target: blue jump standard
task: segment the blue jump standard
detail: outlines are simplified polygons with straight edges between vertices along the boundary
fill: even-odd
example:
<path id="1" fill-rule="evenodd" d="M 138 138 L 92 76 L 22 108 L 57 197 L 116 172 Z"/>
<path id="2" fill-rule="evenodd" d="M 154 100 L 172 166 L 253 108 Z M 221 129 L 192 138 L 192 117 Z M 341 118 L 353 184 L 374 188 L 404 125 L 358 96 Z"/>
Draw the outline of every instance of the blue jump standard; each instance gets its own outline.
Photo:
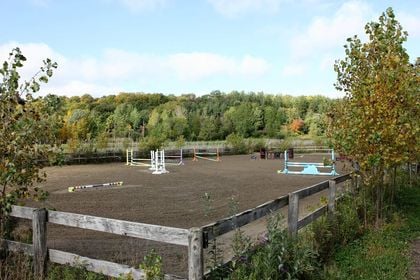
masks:
<path id="1" fill-rule="evenodd" d="M 331 159 L 333 163 L 332 165 L 325 165 L 322 163 L 315 163 L 293 162 L 288 162 L 287 154 L 286 150 L 284 155 L 285 161 L 285 167 L 283 171 L 278 171 L 277 173 L 287 174 L 304 175 L 318 175 L 331 176 L 335 176 L 339 175 L 335 170 L 335 166 L 334 151 L 332 150 L 331 149 L 332 153 Z M 303 171 L 290 171 L 289 172 L 288 167 L 303 167 Z M 331 168 L 331 172 L 321 172 L 317 169 L 320 168 Z"/>

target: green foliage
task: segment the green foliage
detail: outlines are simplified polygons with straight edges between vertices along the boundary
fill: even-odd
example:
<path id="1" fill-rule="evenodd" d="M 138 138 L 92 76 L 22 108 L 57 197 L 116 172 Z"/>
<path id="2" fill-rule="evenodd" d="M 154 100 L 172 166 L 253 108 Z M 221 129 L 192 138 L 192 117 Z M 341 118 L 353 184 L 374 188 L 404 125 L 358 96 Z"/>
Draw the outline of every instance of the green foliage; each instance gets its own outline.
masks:
<path id="1" fill-rule="evenodd" d="M 407 279 L 407 272 L 410 261 L 410 255 L 408 254 L 409 242 L 419 236 L 420 232 L 420 205 L 418 202 L 420 199 L 420 189 L 417 185 L 416 187 L 402 187 L 396 194 L 396 211 L 390 217 L 387 223 L 383 225 L 380 229 L 369 228 L 362 237 L 353 241 L 348 242 L 346 246 L 342 246 L 336 250 L 336 254 L 333 257 L 333 262 L 326 267 L 323 273 L 319 278 L 324 279 Z"/>
<path id="2" fill-rule="evenodd" d="M 180 135 L 176 140 L 176 148 L 181 149 L 182 149 L 185 144 L 185 139 L 183 135 Z"/>
<path id="3" fill-rule="evenodd" d="M 248 150 L 247 149 L 246 143 L 244 138 L 238 134 L 232 133 L 226 137 L 226 144 L 233 149 L 235 153 L 244 153 Z"/>
<path id="4" fill-rule="evenodd" d="M 152 150 L 161 149 L 163 146 L 166 140 L 167 139 L 162 136 L 153 136 L 151 135 L 146 137 L 139 142 L 139 150 L 144 151 L 148 151 Z"/>
<path id="5" fill-rule="evenodd" d="M 344 100 L 338 104 L 331 114 L 329 133 L 333 137 L 335 147 L 338 152 L 350 156 L 359 163 L 365 186 L 369 187 L 369 196 L 375 202 L 376 212 L 376 225 L 380 222 L 386 207 L 385 202 L 387 195 L 392 199 L 394 191 L 388 179 L 392 168 L 407 162 L 417 161 L 420 157 L 420 128 L 418 120 L 420 116 L 418 95 L 419 91 L 419 66 L 410 64 L 409 58 L 403 44 L 407 39 L 407 34 L 396 19 L 392 9 L 388 8 L 379 18 L 379 22 L 370 22 L 364 27 L 368 40 L 365 44 L 356 36 L 348 39 L 345 48 L 346 58 L 335 63 L 337 75 L 336 88 L 346 94 Z"/>
<path id="6" fill-rule="evenodd" d="M 46 196 L 41 189 L 34 187 L 34 183 L 44 180 L 46 174 L 41 172 L 41 168 L 48 165 L 50 161 L 55 161 L 54 157 L 56 151 L 54 135 L 51 129 L 47 114 L 48 110 L 47 106 L 48 102 L 42 104 L 33 98 L 32 94 L 40 90 L 40 83 L 47 83 L 57 65 L 48 59 L 44 60 L 44 65 L 36 75 L 28 82 L 20 83 L 20 75 L 18 71 L 26 60 L 18 47 L 11 51 L 8 61 L 5 61 L 0 69 L 1 78 L 0 83 L 0 159 L 0 203 L 1 235 L 4 231 L 10 207 L 19 199 L 32 198 L 37 200 Z"/>
<path id="7" fill-rule="evenodd" d="M 267 145 L 265 140 L 263 139 L 247 139 L 247 146 L 248 152 L 259 152 L 261 149 L 266 147 Z"/>
<path id="8" fill-rule="evenodd" d="M 311 230 L 313 233 L 313 237 L 314 247 L 318 253 L 321 263 L 328 263 L 338 248 L 345 245 L 361 236 L 364 230 L 361 218 L 359 215 L 363 210 L 363 205 L 361 199 L 357 197 L 346 195 L 337 206 L 336 212 L 334 216 L 323 217 L 312 223 Z"/>
<path id="9" fill-rule="evenodd" d="M 192 94 L 177 97 L 158 94 L 132 93 L 123 93 L 96 98 L 87 94 L 81 97 L 61 97 L 49 94 L 44 101 L 50 124 L 54 134 L 61 143 L 71 144 L 72 150 L 76 151 L 88 141 L 98 142 L 98 138 L 102 139 L 105 135 L 116 138 L 130 138 L 137 141 L 147 136 L 161 137 L 173 141 L 182 136 L 188 141 L 200 140 L 204 141 L 225 139 L 227 135 L 234 133 L 246 137 L 267 137 L 281 139 L 287 135 L 284 130 L 285 124 L 289 123 L 294 119 L 300 118 L 308 122 L 311 135 L 322 134 L 324 130 L 323 124 L 319 120 L 323 119 L 328 107 L 334 102 L 326 97 L 318 96 L 299 97 L 238 92 L 234 91 L 228 94 L 216 91 L 208 95 L 197 97 Z"/>
<path id="10" fill-rule="evenodd" d="M 87 271 L 85 265 L 82 263 L 74 267 L 68 265 L 64 265 L 50 264 L 49 267 L 47 277 L 48 280 L 72 280 L 76 279 L 93 280 L 105 280 L 109 278 L 101 274 L 96 273 Z"/>
<path id="11" fill-rule="evenodd" d="M 282 226 L 282 219 L 278 216 L 274 216 L 269 220 L 267 240 L 264 245 L 260 247 L 252 254 L 244 257 L 242 261 L 235 264 L 236 266 L 228 279 L 247 279 L 251 280 L 268 279 L 307 279 L 315 273 L 317 268 L 316 259 L 316 253 L 305 243 L 300 240 L 289 237 L 288 233 Z"/>
<path id="12" fill-rule="evenodd" d="M 164 278 L 164 274 L 162 270 L 162 259 L 153 249 L 150 253 L 145 256 L 144 255 L 144 260 L 142 264 L 140 264 L 140 268 L 145 272 L 147 280 L 163 280 Z"/>

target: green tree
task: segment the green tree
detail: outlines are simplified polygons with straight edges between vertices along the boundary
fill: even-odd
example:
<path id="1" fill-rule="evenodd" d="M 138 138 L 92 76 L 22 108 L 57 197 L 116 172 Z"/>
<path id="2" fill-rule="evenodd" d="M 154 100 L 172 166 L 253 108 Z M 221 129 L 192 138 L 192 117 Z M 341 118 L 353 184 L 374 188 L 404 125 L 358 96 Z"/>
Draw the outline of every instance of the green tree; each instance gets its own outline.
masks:
<path id="1" fill-rule="evenodd" d="M 393 191 L 388 179 L 392 169 L 397 166 L 407 162 L 419 160 L 419 100 L 419 68 L 409 64 L 409 57 L 403 45 L 407 38 L 407 34 L 395 18 L 393 11 L 390 7 L 379 18 L 379 22 L 370 22 L 364 27 L 369 41 L 363 44 L 357 36 L 348 39 L 345 47 L 346 59 L 336 61 L 335 68 L 337 75 L 336 89 L 345 92 L 345 98 L 336 108 L 332 114 L 331 124 L 329 132 L 334 140 L 334 144 L 338 151 L 350 156 L 359 163 L 362 175 L 369 194 L 376 206 L 376 223 L 380 221 L 383 211 L 385 194 L 390 193 L 391 200 Z"/>
<path id="2" fill-rule="evenodd" d="M 53 159 L 54 151 L 54 140 L 50 127 L 32 94 L 39 91 L 41 83 L 47 83 L 57 65 L 49 59 L 44 60 L 44 64 L 36 75 L 28 82 L 20 83 L 20 75 L 18 71 L 26 60 L 19 48 L 15 48 L 10 52 L 8 60 L 4 62 L 0 70 L 1 79 L 0 84 L 0 114 L 1 118 L 0 127 L 0 208 L 1 227 L 3 235 L 7 234 L 5 224 L 11 207 L 18 199 L 29 198 L 39 199 L 45 194 L 38 188 L 33 183 L 41 181 L 45 178 L 45 173 L 41 172 L 41 168 L 48 164 Z"/>

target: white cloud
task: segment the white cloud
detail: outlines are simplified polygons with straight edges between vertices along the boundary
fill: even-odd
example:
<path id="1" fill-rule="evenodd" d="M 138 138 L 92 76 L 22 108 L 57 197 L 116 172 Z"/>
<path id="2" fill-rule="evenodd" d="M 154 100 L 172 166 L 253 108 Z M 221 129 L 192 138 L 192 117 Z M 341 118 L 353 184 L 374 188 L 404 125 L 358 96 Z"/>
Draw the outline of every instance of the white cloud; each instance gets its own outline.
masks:
<path id="1" fill-rule="evenodd" d="M 35 73 L 39 71 L 40 67 L 43 65 L 42 61 L 47 58 L 51 58 L 53 60 L 57 62 L 61 65 L 66 63 L 66 58 L 62 55 L 56 52 L 51 48 L 47 45 L 42 43 L 34 43 L 20 44 L 16 42 L 10 42 L 0 46 L 0 61 L 2 62 L 8 59 L 10 51 L 18 46 L 21 50 L 23 54 L 27 59 L 23 67 L 20 72 L 23 80 L 29 80 Z"/>
<path id="2" fill-rule="evenodd" d="M 291 38 L 290 43 L 290 59 L 282 70 L 282 74 L 286 76 L 296 76 L 305 74 L 310 68 L 310 64 L 315 60 L 321 60 L 319 67 L 315 71 L 331 69 L 332 65 L 338 54 L 338 51 L 342 51 L 342 47 L 345 43 L 347 38 L 357 34 L 363 36 L 364 28 L 366 23 L 372 15 L 371 7 L 366 3 L 359 1 L 349 1 L 343 3 L 331 17 L 314 17 L 306 28 L 301 32 Z"/>
<path id="3" fill-rule="evenodd" d="M 42 65 L 42 60 L 48 57 L 57 62 L 59 66 L 50 82 L 42 87 L 42 94 L 49 93 L 72 95 L 77 95 L 89 93 L 95 96 L 123 91 L 136 90 L 144 90 L 144 86 L 160 85 L 169 81 L 184 84 L 187 88 L 190 83 L 200 82 L 216 77 L 222 77 L 254 79 L 261 77 L 269 70 L 269 64 L 264 59 L 245 54 L 242 58 L 235 58 L 213 53 L 198 52 L 186 53 L 177 53 L 165 56 L 132 52 L 115 49 L 106 49 L 96 57 L 79 57 L 73 58 L 67 57 L 55 51 L 45 44 L 21 44 L 12 42 L 0 46 L 0 61 L 4 61 L 13 47 L 19 45 L 23 53 L 28 59 L 22 72 L 22 78 L 28 80 Z"/>
<path id="4" fill-rule="evenodd" d="M 354 35 L 363 33 L 365 25 L 371 13 L 371 9 L 366 3 L 358 1 L 350 1 L 343 4 L 331 18 L 323 17 L 315 17 L 306 30 L 292 38 L 290 45 L 291 49 L 292 57 L 298 59 L 303 59 L 315 53 L 317 53 L 330 50 L 343 45 L 346 39 Z"/>
<path id="5" fill-rule="evenodd" d="M 169 64 L 170 66 L 181 80 L 189 80 L 196 81 L 208 77 L 222 75 L 235 76 L 258 77 L 262 75 L 268 71 L 269 67 L 268 63 L 263 59 L 255 57 L 246 54 L 242 59 L 236 60 L 232 58 L 212 53 L 205 53 L 196 52 L 192 53 L 181 53 L 169 56 Z"/>
<path id="6" fill-rule="evenodd" d="M 240 66 L 240 73 L 241 73 L 246 76 L 251 77 L 258 77 L 262 76 L 269 71 L 270 66 L 266 60 L 252 56 L 248 55 L 246 55 L 242 60 Z"/>
<path id="7" fill-rule="evenodd" d="M 118 1 L 132 11 L 135 12 L 147 10 L 154 10 L 163 7 L 167 4 L 168 0 L 116 0 Z"/>
<path id="8" fill-rule="evenodd" d="M 280 9 L 281 4 L 284 0 L 208 0 L 208 1 L 218 13 L 228 17 L 235 17 L 240 15 L 247 14 L 252 12 L 275 13 Z"/>

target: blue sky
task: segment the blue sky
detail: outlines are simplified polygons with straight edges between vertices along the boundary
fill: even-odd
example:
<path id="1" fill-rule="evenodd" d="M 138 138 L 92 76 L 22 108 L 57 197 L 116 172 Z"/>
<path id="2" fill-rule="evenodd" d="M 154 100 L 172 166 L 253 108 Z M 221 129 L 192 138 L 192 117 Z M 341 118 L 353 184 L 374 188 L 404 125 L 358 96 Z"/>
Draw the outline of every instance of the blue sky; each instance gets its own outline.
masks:
<path id="1" fill-rule="evenodd" d="M 363 1 L 291 0 L 74 0 L 2 0 L 0 4 L 1 17 L 0 42 L 0 61 L 6 60 L 9 51 L 18 45 L 29 59 L 23 71 L 23 77 L 28 79 L 42 63 L 42 59 L 50 57 L 60 65 L 50 83 L 43 87 L 42 94 L 51 93 L 70 96 L 88 93 L 94 96 L 99 96 L 121 92 L 158 92 L 169 94 L 195 93 L 201 95 L 216 90 L 228 92 L 233 90 L 260 91 L 276 94 L 307 95 L 319 94 L 335 97 L 341 96 L 334 88 L 335 74 L 333 70 L 334 60 L 345 57 L 343 46 L 347 37 L 357 34 L 362 35 L 365 23 L 376 19 L 388 7 L 393 7 L 398 19 L 409 33 L 408 41 L 405 45 L 412 61 L 420 54 L 420 1 Z"/>

